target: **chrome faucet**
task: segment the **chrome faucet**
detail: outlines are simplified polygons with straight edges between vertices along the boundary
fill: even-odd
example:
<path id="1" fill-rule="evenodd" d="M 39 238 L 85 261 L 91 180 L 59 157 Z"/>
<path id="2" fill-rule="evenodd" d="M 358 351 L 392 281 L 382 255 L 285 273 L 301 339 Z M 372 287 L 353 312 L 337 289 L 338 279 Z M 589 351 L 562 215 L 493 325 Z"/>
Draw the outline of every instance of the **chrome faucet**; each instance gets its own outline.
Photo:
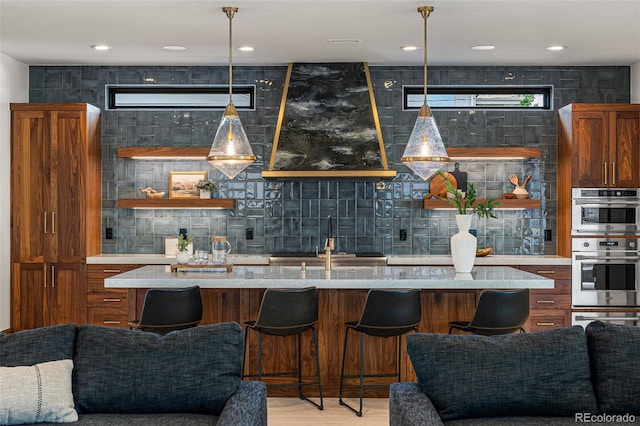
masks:
<path id="1" fill-rule="evenodd" d="M 325 262 L 325 271 L 331 271 L 331 253 L 335 248 L 335 238 L 331 235 L 333 234 L 332 229 L 332 219 L 330 214 L 327 219 L 327 237 L 325 241 L 324 250 L 325 251 L 324 255 L 318 254 L 318 258 L 324 258 Z"/>

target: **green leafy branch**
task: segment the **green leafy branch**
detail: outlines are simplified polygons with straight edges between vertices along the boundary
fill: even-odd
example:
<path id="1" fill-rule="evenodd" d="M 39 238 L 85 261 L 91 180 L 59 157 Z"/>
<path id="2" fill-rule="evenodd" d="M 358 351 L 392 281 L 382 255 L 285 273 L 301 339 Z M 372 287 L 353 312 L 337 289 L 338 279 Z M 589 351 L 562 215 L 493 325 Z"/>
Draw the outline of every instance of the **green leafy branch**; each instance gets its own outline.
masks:
<path id="1" fill-rule="evenodd" d="M 496 218 L 494 211 L 501 203 L 494 198 L 477 201 L 478 194 L 476 184 L 469 182 L 467 184 L 467 190 L 465 196 L 453 186 L 450 180 L 441 172 L 436 173 L 443 178 L 447 191 L 452 196 L 447 196 L 445 199 L 449 204 L 456 208 L 459 214 L 468 214 L 477 213 L 480 218 Z"/>

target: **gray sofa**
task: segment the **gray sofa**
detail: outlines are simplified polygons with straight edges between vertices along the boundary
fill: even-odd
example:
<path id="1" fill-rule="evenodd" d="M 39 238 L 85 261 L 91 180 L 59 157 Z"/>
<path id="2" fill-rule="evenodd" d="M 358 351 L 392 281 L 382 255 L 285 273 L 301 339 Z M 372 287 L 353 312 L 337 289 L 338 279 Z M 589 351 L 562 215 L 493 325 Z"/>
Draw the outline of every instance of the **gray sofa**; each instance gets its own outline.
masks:
<path id="1" fill-rule="evenodd" d="M 241 377 L 244 339 L 241 327 L 236 323 L 221 323 L 172 332 L 164 336 L 144 332 L 87 325 L 78 326 L 71 324 L 48 327 L 11 334 L 0 335 L 0 424 L 16 424 L 27 423 L 56 424 L 62 422 L 85 425 L 248 425 L 253 426 L 266 425 L 266 385 L 261 382 L 243 381 Z"/>
<path id="2" fill-rule="evenodd" d="M 578 326 L 532 333 L 497 336 L 418 334 L 407 336 L 407 348 L 419 381 L 394 383 L 390 389 L 390 426 L 431 425 L 561 425 L 581 423 L 617 425 L 640 424 L 640 327 L 607 324 L 597 321 L 589 324 L 586 329 Z"/>

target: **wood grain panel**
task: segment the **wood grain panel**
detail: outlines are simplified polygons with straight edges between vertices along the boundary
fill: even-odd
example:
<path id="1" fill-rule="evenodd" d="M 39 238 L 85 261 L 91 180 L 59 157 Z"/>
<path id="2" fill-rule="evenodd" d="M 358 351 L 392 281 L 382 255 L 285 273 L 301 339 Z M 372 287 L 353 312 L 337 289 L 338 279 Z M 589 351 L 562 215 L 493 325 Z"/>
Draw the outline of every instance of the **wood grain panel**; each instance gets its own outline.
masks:
<path id="1" fill-rule="evenodd" d="M 610 134 L 609 138 L 610 146 L 610 152 L 609 159 L 612 168 L 611 173 L 611 185 L 617 187 L 624 187 L 635 188 L 640 186 L 640 111 L 617 111 L 610 114 Z"/>

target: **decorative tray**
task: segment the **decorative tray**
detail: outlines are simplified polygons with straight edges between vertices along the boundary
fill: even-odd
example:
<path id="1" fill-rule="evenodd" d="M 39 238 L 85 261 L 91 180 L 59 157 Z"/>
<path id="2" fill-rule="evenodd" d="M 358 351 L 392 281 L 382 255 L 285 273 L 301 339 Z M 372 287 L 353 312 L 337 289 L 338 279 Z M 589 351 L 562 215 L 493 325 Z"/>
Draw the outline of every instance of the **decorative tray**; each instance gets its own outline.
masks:
<path id="1" fill-rule="evenodd" d="M 187 264 L 172 264 L 170 267 L 172 272 L 231 272 L 233 269 L 233 264 L 202 264 L 191 263 Z"/>

